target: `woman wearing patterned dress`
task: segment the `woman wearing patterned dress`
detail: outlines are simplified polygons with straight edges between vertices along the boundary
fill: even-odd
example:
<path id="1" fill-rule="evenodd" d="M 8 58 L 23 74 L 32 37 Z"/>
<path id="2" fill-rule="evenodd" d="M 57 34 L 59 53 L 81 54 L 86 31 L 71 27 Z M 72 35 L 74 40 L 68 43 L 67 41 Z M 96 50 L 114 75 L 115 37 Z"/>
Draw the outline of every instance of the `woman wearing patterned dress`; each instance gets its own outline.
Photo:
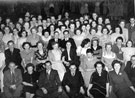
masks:
<path id="1" fill-rule="evenodd" d="M 36 67 L 36 71 L 41 72 L 44 68 L 44 66 L 43 66 L 46 61 L 48 58 L 48 52 L 46 48 L 45 49 L 42 42 L 38 42 L 37 45 L 37 51 L 35 51 L 35 55 Z"/>

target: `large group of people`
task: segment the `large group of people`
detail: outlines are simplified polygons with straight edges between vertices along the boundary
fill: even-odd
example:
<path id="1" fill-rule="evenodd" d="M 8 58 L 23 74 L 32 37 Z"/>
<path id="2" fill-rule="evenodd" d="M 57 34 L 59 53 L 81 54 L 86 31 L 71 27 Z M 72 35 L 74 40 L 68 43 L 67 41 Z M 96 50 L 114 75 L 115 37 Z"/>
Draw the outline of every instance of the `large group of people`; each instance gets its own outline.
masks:
<path id="1" fill-rule="evenodd" d="M 27 11 L 23 18 L 18 18 L 18 21 L 15 23 L 9 18 L 0 21 L 0 89 L 3 94 L 4 98 L 17 98 L 21 96 L 28 98 L 84 98 L 88 97 L 93 98 L 135 98 L 135 36 L 135 18 L 131 16 L 129 23 L 122 19 L 117 23 L 116 23 L 114 28 L 112 25 L 112 20 L 108 17 L 103 17 L 93 12 L 92 15 L 84 15 L 77 19 L 72 19 L 67 11 L 64 16 L 58 15 L 58 17 L 52 16 L 45 18 L 40 15 L 36 16 L 28 12 Z"/>

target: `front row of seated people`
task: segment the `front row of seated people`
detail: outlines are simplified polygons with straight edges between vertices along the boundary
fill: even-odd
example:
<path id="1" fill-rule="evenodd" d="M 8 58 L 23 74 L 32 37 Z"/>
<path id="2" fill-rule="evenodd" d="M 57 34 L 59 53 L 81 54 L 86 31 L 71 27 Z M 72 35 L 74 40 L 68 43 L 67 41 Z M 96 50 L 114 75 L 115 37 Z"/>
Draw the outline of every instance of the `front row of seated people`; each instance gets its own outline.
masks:
<path id="1" fill-rule="evenodd" d="M 65 73 L 62 81 L 61 81 L 59 76 L 57 70 L 53 69 L 52 66 L 52 62 L 48 60 L 43 64 L 44 69 L 40 74 L 38 78 L 38 74 L 34 71 L 34 66 L 31 62 L 26 65 L 26 71 L 23 75 L 20 69 L 18 69 L 14 62 L 10 62 L 8 67 L 10 68 L 4 72 L 4 98 L 17 98 L 21 95 L 22 91 L 25 93 L 25 98 L 32 98 L 35 96 L 38 98 L 85 98 L 86 95 L 90 97 L 91 98 L 107 98 L 105 97 L 112 98 L 135 98 L 135 90 L 134 85 L 130 80 L 132 79 L 129 79 L 127 73 L 129 70 L 129 65 L 128 68 L 125 68 L 125 71 L 121 69 L 123 65 L 119 60 L 115 60 L 112 62 L 112 66 L 113 70 L 108 72 L 105 69 L 105 65 L 100 61 L 95 62 L 94 66 L 95 70 L 93 71 L 92 72 L 90 79 L 87 90 L 86 88 L 84 80 L 84 73 L 81 73 L 74 64 L 70 65 L 69 70 Z M 135 57 L 135 56 L 132 56 L 133 61 Z"/>

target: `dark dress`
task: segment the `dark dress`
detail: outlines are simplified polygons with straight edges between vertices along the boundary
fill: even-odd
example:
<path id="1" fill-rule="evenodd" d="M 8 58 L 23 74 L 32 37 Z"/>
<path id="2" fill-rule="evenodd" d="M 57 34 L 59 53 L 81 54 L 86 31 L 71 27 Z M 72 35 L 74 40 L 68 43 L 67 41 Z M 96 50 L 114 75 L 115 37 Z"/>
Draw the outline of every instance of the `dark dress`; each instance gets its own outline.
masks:
<path id="1" fill-rule="evenodd" d="M 103 70 L 101 74 L 101 75 L 100 77 L 97 71 L 95 71 L 92 75 L 90 80 L 90 84 L 93 84 L 92 89 L 91 87 L 90 92 L 94 97 L 95 98 L 105 98 L 106 94 L 106 83 L 109 83 L 109 76 L 107 71 Z"/>
<path id="2" fill-rule="evenodd" d="M 45 48 L 43 51 L 43 54 L 40 54 L 38 49 L 35 53 L 35 58 L 37 61 L 40 60 L 38 61 L 42 60 L 46 60 L 48 56 L 48 52 Z M 43 64 L 45 63 L 37 63 L 36 66 L 36 71 L 38 72 L 42 72 L 40 71 L 44 70 Z"/>
<path id="3" fill-rule="evenodd" d="M 110 83 L 112 86 L 112 91 L 115 95 L 117 98 L 135 98 L 135 94 L 133 92 L 130 88 L 130 86 L 132 86 L 131 82 L 130 81 L 127 76 L 127 75 L 124 71 L 120 71 L 119 74 L 115 74 L 117 73 L 113 70 L 114 71 L 110 71 L 109 73 Z"/>
<path id="4" fill-rule="evenodd" d="M 62 83 L 64 87 L 67 85 L 70 87 L 70 92 L 68 93 L 67 91 L 67 93 L 69 97 L 70 98 L 84 98 L 84 95 L 80 93 L 80 87 L 84 87 L 84 82 L 81 72 L 77 70 L 76 71 L 74 76 L 72 76 L 70 70 L 66 72 L 63 79 Z"/>
<path id="5" fill-rule="evenodd" d="M 28 92 L 32 94 L 36 94 L 35 93 L 37 89 L 37 83 L 38 77 L 36 72 L 34 72 L 31 74 L 30 75 L 27 71 L 25 74 L 24 72 L 23 78 L 23 82 L 26 82 L 34 85 L 32 87 L 30 86 L 25 86 L 24 84 L 24 92 Z"/>

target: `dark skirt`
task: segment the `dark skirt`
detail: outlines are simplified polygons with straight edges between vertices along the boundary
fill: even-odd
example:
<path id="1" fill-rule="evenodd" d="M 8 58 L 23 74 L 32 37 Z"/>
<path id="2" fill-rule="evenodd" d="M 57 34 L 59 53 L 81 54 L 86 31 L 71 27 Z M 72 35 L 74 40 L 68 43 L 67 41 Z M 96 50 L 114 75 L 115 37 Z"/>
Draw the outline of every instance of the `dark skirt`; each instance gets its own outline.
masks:
<path id="1" fill-rule="evenodd" d="M 24 91 L 25 93 L 28 92 L 32 94 L 35 94 L 37 89 L 37 86 L 35 84 L 33 87 L 29 86 L 24 86 Z"/>
<path id="2" fill-rule="evenodd" d="M 95 98 L 105 98 L 106 96 L 106 88 L 105 88 L 102 86 L 98 84 L 93 84 L 93 86 L 90 91 L 90 92 L 93 96 Z"/>

